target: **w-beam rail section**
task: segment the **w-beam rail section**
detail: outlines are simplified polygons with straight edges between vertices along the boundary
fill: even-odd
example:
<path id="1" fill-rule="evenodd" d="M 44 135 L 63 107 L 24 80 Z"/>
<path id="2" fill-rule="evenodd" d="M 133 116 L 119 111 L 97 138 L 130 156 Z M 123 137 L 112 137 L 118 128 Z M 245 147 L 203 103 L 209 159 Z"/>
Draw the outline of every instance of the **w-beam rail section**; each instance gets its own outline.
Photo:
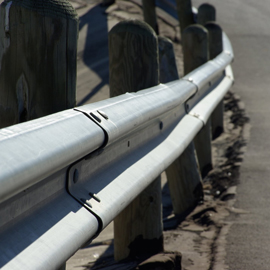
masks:
<path id="1" fill-rule="evenodd" d="M 0 269 L 57 269 L 81 247 L 95 237 L 140 193 L 177 158 L 179 157 L 205 124 L 216 107 L 233 84 L 233 73 L 230 65 L 233 59 L 233 51 L 227 36 L 223 33 L 223 52 L 215 58 L 187 75 L 182 79 L 133 93 L 129 93 L 99 102 L 68 110 L 35 120 L 5 128 L 0 131 L 0 252 Z"/>

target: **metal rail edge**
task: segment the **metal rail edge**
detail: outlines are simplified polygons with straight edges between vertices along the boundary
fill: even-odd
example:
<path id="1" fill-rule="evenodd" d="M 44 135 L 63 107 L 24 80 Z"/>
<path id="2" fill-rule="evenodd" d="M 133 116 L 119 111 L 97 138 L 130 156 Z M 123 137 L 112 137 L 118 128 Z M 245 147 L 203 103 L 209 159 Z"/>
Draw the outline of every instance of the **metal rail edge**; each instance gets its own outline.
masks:
<path id="1" fill-rule="evenodd" d="M 181 154 L 206 122 L 215 108 L 233 83 L 233 75 L 230 65 L 233 59 L 233 52 L 228 37 L 223 33 L 224 51 L 213 60 L 195 70 L 180 80 L 140 91 L 123 95 L 92 104 L 65 111 L 35 120 L 9 127 L 0 130 L 0 217 L 0 269 L 57 269 L 82 246 L 94 237 L 113 220 L 116 215 L 122 210 L 146 187 Z"/>

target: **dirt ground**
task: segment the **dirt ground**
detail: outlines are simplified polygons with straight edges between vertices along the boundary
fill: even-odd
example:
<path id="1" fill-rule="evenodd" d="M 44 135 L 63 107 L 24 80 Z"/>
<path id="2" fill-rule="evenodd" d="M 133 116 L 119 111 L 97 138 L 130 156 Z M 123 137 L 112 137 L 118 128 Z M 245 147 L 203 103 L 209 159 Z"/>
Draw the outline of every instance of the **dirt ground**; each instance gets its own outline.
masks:
<path id="1" fill-rule="evenodd" d="M 236 194 L 237 184 L 241 166 L 249 135 L 249 120 L 245 113 L 245 109 L 240 97 L 231 89 L 224 98 L 224 133 L 212 142 L 213 168 L 203 180 L 204 198 L 203 203 L 199 205 L 187 216 L 181 222 L 174 219 L 165 174 L 163 178 L 164 245 L 165 251 L 175 254 L 177 258 L 181 258 L 182 269 L 190 270 L 205 269 L 226 269 L 225 260 L 225 251 L 226 235 L 231 225 L 225 219 L 231 213 L 242 213 L 242 210 L 233 207 Z M 113 259 L 113 223 L 103 233 L 88 246 L 76 253 L 67 263 L 67 269 L 101 269 L 105 270 L 118 269 L 174 269 L 165 267 L 163 258 L 159 257 L 154 258 L 158 264 L 154 267 L 140 264 L 140 260 L 121 263 L 115 263 Z M 169 38 L 173 41 L 178 71 L 181 78 L 183 74 L 183 61 L 180 31 L 177 21 L 160 10 L 157 10 L 160 35 Z M 140 1 L 118 1 L 106 9 L 108 22 L 111 26 L 124 19 L 143 19 Z M 80 2 L 73 1 L 74 5 L 79 4 L 76 8 L 84 7 L 86 2 L 81 0 Z"/>

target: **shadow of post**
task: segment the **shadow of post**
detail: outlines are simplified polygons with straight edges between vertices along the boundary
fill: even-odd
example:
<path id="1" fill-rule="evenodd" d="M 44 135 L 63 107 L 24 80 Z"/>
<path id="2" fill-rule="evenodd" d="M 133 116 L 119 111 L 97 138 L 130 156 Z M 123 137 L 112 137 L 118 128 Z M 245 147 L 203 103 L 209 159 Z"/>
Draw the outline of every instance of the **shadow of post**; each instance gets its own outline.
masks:
<path id="1" fill-rule="evenodd" d="M 105 85 L 109 83 L 109 66 L 108 43 L 108 33 L 107 16 L 105 12 L 106 7 L 98 5 L 88 11 L 87 13 L 80 17 L 79 30 L 81 30 L 85 26 L 87 26 L 87 31 L 84 51 L 83 52 L 82 59 L 85 65 L 99 76 L 102 81 L 95 87 L 77 104 L 79 106 L 85 103 L 92 97 Z"/>

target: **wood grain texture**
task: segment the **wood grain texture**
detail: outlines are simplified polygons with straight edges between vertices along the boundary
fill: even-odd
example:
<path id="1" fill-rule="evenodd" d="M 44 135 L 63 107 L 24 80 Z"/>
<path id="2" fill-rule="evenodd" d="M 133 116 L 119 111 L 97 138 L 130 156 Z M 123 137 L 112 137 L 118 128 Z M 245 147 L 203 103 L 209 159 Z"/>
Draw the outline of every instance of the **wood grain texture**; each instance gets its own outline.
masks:
<path id="1" fill-rule="evenodd" d="M 157 34 L 159 33 L 158 28 L 156 13 L 156 8 L 155 10 L 156 5 L 155 4 L 155 0 L 142 0 L 143 9 L 144 21 L 152 27 L 156 33 Z"/>
<path id="2" fill-rule="evenodd" d="M 204 25 L 208 32 L 209 42 L 209 59 L 211 60 L 213 59 L 220 54 L 223 50 L 222 30 L 222 29 L 217 23 L 213 22 L 209 22 Z"/>
<path id="3" fill-rule="evenodd" d="M 187 27 L 182 36 L 183 40 L 184 66 L 184 71 L 185 75 L 207 62 L 209 59 L 209 54 L 208 33 L 207 29 L 200 25 L 194 25 Z M 211 126 L 211 119 L 209 119 L 208 122 L 196 136 L 194 139 L 194 144 L 196 149 L 200 170 L 203 178 L 212 168 L 211 137 L 212 139 Z"/>
<path id="4" fill-rule="evenodd" d="M 199 24 L 204 25 L 208 22 L 217 20 L 216 19 L 216 11 L 214 6 L 210 4 L 206 3 L 205 3 L 201 5 L 200 5 L 198 9 L 197 22 Z"/>
<path id="5" fill-rule="evenodd" d="M 189 145 L 178 159 L 177 159 L 167 168 L 166 172 L 172 201 L 174 213 L 175 215 L 179 215 L 183 214 L 191 209 L 199 203 L 203 199 L 203 195 L 201 179 L 198 163 L 195 150 L 194 144 L 192 141 Z"/>
<path id="6" fill-rule="evenodd" d="M 207 29 L 200 25 L 193 25 L 186 28 L 187 29 L 183 32 L 182 39 L 183 46 L 184 68 L 184 73 L 185 75 L 197 68 L 208 61 L 209 60 L 208 37 L 208 33 Z"/>
<path id="7" fill-rule="evenodd" d="M 212 139 L 211 126 L 211 118 L 210 118 L 205 125 L 196 136 L 194 139 L 194 142 L 197 154 L 200 169 L 202 178 L 206 176 L 208 172 L 212 170 L 213 166 L 212 165 L 212 150 L 211 143 Z"/>
<path id="8" fill-rule="evenodd" d="M 151 87 L 159 84 L 158 42 L 157 37 L 153 29 L 144 22 L 136 21 L 124 21 L 115 26 L 109 33 L 109 52 L 110 74 L 110 93 L 111 97 L 123 94 L 127 92 L 135 92 L 139 90 Z M 163 242 L 162 233 L 163 227 L 161 210 L 161 183 L 159 177 L 146 189 L 123 211 L 114 219 L 114 256 L 116 261 L 124 259 L 130 256 L 135 257 L 145 253 L 154 254 L 163 250 Z"/>
<path id="9" fill-rule="evenodd" d="M 210 60 L 213 59 L 220 54 L 223 50 L 222 33 L 222 29 L 217 23 L 213 22 L 208 22 L 204 25 L 207 30 L 208 30 L 209 40 L 209 56 Z M 213 112 L 211 116 L 212 132 L 212 138 L 213 140 L 217 138 L 222 133 L 224 129 L 224 125 L 223 121 L 224 117 L 224 108 L 223 99 L 218 105 Z"/>
<path id="10" fill-rule="evenodd" d="M 159 36 L 158 38 L 159 50 L 159 65 L 160 79 L 160 83 L 166 83 L 175 80 L 179 79 L 179 76 L 176 64 L 175 56 L 174 52 L 173 43 L 167 38 Z"/>
<path id="11" fill-rule="evenodd" d="M 6 43 L 9 38 L 9 44 L 1 55 L 0 60 L 0 128 L 47 115 L 75 106 L 76 88 L 76 63 L 77 41 L 78 32 L 77 30 L 78 18 L 74 10 L 68 1 L 61 0 L 41 1 L 20 1 L 16 0 L 12 2 L 8 15 L 9 29 L 6 30 L 1 18 L 0 31 L 0 44 Z M 2 4 L 0 9 L 5 18 L 7 16 L 6 7 L 12 1 L 7 1 Z"/>
<path id="12" fill-rule="evenodd" d="M 136 21 L 125 21 L 118 24 L 109 32 L 109 42 L 110 84 L 110 96 L 113 97 L 128 92 L 133 92 L 154 86 L 159 84 L 158 48 L 158 44 L 156 35 L 152 28 L 142 22 L 134 20 Z"/>
<path id="13" fill-rule="evenodd" d="M 197 158 L 193 141 L 185 150 L 180 157 L 173 162 L 166 170 L 166 173 L 170 191 L 173 207 L 175 215 L 179 215 L 184 213 L 195 206 L 198 202 L 202 200 L 202 188 L 200 171 L 199 170 Z M 159 45 L 160 78 L 160 82 L 165 83 L 179 79 L 179 77 L 175 61 L 175 57 L 172 43 L 168 38 L 158 37 Z"/>
<path id="14" fill-rule="evenodd" d="M 181 35 L 185 29 L 189 26 L 195 23 L 194 20 L 194 16 L 192 10 L 192 5 L 191 0 L 176 0 L 178 17 L 179 19 Z"/>
<path id="15" fill-rule="evenodd" d="M 114 254 L 116 262 L 129 257 L 134 257 L 147 254 L 154 254 L 162 251 L 163 247 L 162 230 L 163 232 L 162 219 L 161 187 L 161 178 L 159 177 L 151 184 L 128 206 L 114 219 L 114 246 L 115 250 Z"/>

